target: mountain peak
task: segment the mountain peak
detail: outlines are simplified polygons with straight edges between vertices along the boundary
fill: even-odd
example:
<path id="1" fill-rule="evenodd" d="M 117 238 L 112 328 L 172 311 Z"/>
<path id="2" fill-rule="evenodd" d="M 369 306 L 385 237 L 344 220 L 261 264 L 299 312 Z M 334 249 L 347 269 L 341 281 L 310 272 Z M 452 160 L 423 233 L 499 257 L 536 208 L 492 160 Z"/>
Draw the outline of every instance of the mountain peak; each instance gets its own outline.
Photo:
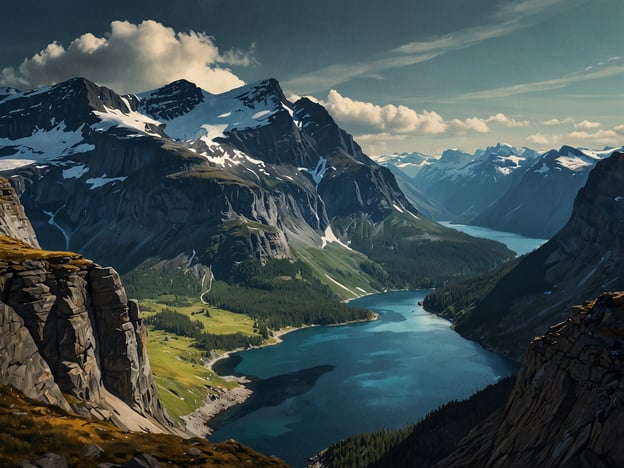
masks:
<path id="1" fill-rule="evenodd" d="M 141 103 L 140 105 L 147 114 L 157 119 L 170 120 L 185 114 L 189 112 L 205 100 L 203 92 L 198 86 L 191 82 L 184 79 L 180 79 L 155 90 L 140 94 Z"/>
<path id="2" fill-rule="evenodd" d="M 73 132 L 78 131 L 85 123 L 90 124 L 94 123 L 98 120 L 93 111 L 104 113 L 111 109 L 126 113 L 130 112 L 130 103 L 108 88 L 102 87 L 85 78 L 76 77 L 55 85 L 39 88 L 24 92 L 13 92 L 0 101 L 0 136 L 15 140 L 28 137 L 39 131 L 49 131 L 56 128 Z M 19 117 L 20 125 L 16 125 L 14 120 Z"/>
<path id="3" fill-rule="evenodd" d="M 261 102 L 278 106 L 281 104 L 290 104 L 286 98 L 278 81 L 274 77 L 251 83 L 235 89 L 225 94 L 231 94 L 249 107 L 256 107 L 254 103 Z"/>

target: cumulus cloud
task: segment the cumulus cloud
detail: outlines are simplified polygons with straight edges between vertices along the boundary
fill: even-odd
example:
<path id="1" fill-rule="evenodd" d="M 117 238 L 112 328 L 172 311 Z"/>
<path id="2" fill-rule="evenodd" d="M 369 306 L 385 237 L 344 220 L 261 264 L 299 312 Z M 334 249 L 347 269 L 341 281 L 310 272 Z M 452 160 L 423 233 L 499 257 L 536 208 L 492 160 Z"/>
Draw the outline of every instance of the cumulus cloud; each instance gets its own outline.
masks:
<path id="1" fill-rule="evenodd" d="M 599 130 L 595 132 L 581 131 L 576 131 L 568 133 L 567 137 L 577 140 L 590 141 L 605 144 L 612 144 L 616 143 L 619 137 L 615 130 Z"/>
<path id="2" fill-rule="evenodd" d="M 563 122 L 558 119 L 555 118 L 551 119 L 550 119 L 542 123 L 545 125 L 548 126 L 555 126 L 563 124 L 561 123 Z"/>
<path id="3" fill-rule="evenodd" d="M 222 92 L 244 84 L 227 66 L 232 65 L 246 66 L 252 61 L 253 47 L 247 52 L 235 50 L 220 52 L 213 38 L 201 32 L 178 32 L 154 20 L 147 20 L 138 24 L 122 21 L 112 21 L 110 31 L 103 37 L 98 37 L 91 33 L 86 33 L 75 39 L 66 47 L 56 42 L 51 43 L 37 54 L 24 60 L 18 67 L 8 67 L 0 70 L 0 84 L 21 89 L 29 89 L 60 82 L 75 76 L 82 76 L 109 87 L 120 93 L 137 92 L 155 88 L 175 80 L 184 78 L 211 92 Z"/>
<path id="4" fill-rule="evenodd" d="M 511 119 L 502 113 L 498 113 L 486 119 L 486 123 L 490 123 L 494 122 L 505 126 L 510 128 L 525 127 L 529 126 L 530 122 L 526 120 L 520 121 L 513 119 Z"/>
<path id="5" fill-rule="evenodd" d="M 590 148 L 600 148 L 606 146 L 618 146 L 622 144 L 622 135 L 624 135 L 624 125 L 618 125 L 611 129 L 603 129 L 593 130 L 592 128 L 568 132 L 545 135 L 541 133 L 534 134 L 527 137 L 527 141 L 532 144 L 542 148 L 560 146 L 564 144 Z"/>
<path id="6" fill-rule="evenodd" d="M 425 110 L 420 113 L 406 106 L 389 104 L 381 106 L 367 102 L 359 101 L 343 96 L 336 90 L 330 90 L 327 99 L 323 104 L 334 118 L 342 123 L 355 125 L 364 133 L 415 133 L 427 135 L 433 135 L 443 133 L 447 130 L 447 125 L 439 114 Z"/>
<path id="7" fill-rule="evenodd" d="M 502 113 L 498 113 L 486 118 L 471 117 L 464 119 L 455 118 L 447 120 L 435 111 L 424 110 L 420 112 L 403 105 L 389 104 L 382 106 L 368 102 L 355 100 L 344 96 L 334 89 L 328 93 L 327 99 L 321 102 L 335 119 L 351 131 L 371 138 L 371 134 L 382 136 L 407 134 L 418 135 L 432 135 L 477 133 L 482 134 L 491 132 L 490 124 L 500 125 L 511 128 L 529 126 L 529 121 L 519 121 L 508 117 Z"/>
<path id="8" fill-rule="evenodd" d="M 597 128 L 601 126 L 602 125 L 598 122 L 593 122 L 586 120 L 584 120 L 580 122 L 575 124 L 575 128 L 590 129 Z"/>
<path id="9" fill-rule="evenodd" d="M 382 106 L 368 102 L 355 100 L 342 95 L 337 90 L 331 90 L 325 101 L 320 101 L 337 121 L 352 132 L 358 134 L 358 140 L 362 140 L 362 136 L 371 141 L 375 135 L 386 142 L 393 135 L 402 135 L 406 134 L 432 136 L 479 134 L 486 134 L 492 131 L 491 125 L 498 125 L 510 128 L 523 127 L 529 126 L 530 122 L 511 118 L 502 113 L 498 113 L 485 118 L 474 117 L 446 119 L 435 111 L 424 110 L 420 112 L 403 105 L 389 104 Z"/>
<path id="10" fill-rule="evenodd" d="M 487 124 L 487 120 L 476 118 L 469 118 L 464 120 L 456 119 L 452 119 L 449 123 L 450 128 L 457 133 L 465 133 L 469 132 L 484 133 L 489 133 L 491 130 Z"/>
<path id="11" fill-rule="evenodd" d="M 527 139 L 529 143 L 543 147 L 548 145 L 551 144 L 552 139 L 540 133 L 536 133 L 527 137 Z"/>

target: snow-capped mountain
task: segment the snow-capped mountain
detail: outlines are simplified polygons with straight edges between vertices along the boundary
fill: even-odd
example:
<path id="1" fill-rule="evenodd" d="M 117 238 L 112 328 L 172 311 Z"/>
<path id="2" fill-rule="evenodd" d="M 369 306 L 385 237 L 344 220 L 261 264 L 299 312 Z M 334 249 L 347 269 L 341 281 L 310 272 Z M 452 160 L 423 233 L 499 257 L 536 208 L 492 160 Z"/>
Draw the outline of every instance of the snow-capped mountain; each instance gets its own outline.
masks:
<path id="1" fill-rule="evenodd" d="M 431 156 L 417 152 L 407 153 L 409 152 L 403 152 L 401 153 L 396 153 L 388 155 L 381 155 L 374 158 L 378 163 L 387 167 L 395 167 L 399 169 L 409 177 L 412 178 L 425 166 L 430 164 Z"/>
<path id="2" fill-rule="evenodd" d="M 522 170 L 532 164 L 538 154 L 527 148 L 518 149 L 509 145 L 500 144 L 469 154 L 456 149 L 445 151 L 439 160 L 433 160 L 430 165 L 423 167 L 413 179 L 414 185 L 419 189 L 452 221 L 467 222 L 480 213 L 503 194 Z"/>
<path id="3" fill-rule="evenodd" d="M 450 258 L 457 242 L 472 254 L 460 261 L 465 272 L 489 267 L 509 254 L 499 246 L 459 236 L 424 219 L 400 190 L 391 172 L 367 157 L 349 134 L 341 130 L 323 107 L 304 98 L 292 103 L 285 98 L 278 82 L 270 78 L 215 96 L 184 80 L 145 93 L 121 96 L 80 77 L 60 84 L 27 92 L 5 89 L 0 94 L 0 166 L 18 192 L 44 248 L 72 249 L 127 272 L 149 259 L 167 260 L 186 270 L 205 271 L 210 265 L 219 277 L 230 277 L 242 260 L 253 259 L 262 263 L 273 258 L 317 258 L 317 253 L 331 246 L 352 259 L 341 263 L 355 279 L 360 264 L 367 263 L 369 273 L 359 275 L 362 292 L 391 285 L 413 285 L 435 282 L 430 268 L 441 256 L 428 255 L 427 242 L 436 238 Z M 391 242 L 385 238 L 400 233 L 399 239 Z M 335 287 L 338 280 L 321 276 Z"/>
<path id="4" fill-rule="evenodd" d="M 571 214 L 574 200 L 580 188 L 584 186 L 591 171 L 598 161 L 611 155 L 616 149 L 608 148 L 602 151 L 594 151 L 564 146 L 557 150 L 553 149 L 540 156 L 511 184 L 506 192 L 473 220 L 473 223 L 505 231 L 517 232 L 530 237 L 550 238 L 565 225 Z"/>

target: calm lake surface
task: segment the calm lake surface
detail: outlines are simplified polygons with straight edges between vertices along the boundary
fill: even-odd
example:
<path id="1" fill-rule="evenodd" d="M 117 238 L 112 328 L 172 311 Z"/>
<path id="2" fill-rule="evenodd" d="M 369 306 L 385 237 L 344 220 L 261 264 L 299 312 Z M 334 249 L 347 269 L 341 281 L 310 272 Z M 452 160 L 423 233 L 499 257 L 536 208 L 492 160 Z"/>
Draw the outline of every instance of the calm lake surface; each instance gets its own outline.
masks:
<path id="1" fill-rule="evenodd" d="M 517 371 L 517 364 L 483 349 L 475 343 L 465 340 L 449 328 L 450 322 L 426 312 L 417 304 L 430 291 L 420 290 L 381 293 L 356 300 L 352 304 L 378 312 L 380 317 L 378 321 L 333 327 L 316 327 L 299 330 L 285 336 L 282 344 L 241 352 L 217 363 L 221 374 L 234 372 L 257 379 L 252 386 L 254 393 L 247 402 L 224 413 L 211 423 L 218 429 L 209 440 L 218 441 L 234 438 L 264 453 L 275 455 L 296 466 L 305 466 L 307 458 L 336 440 L 358 433 L 408 425 L 449 400 L 466 398 L 477 390 Z"/>
<path id="2" fill-rule="evenodd" d="M 498 241 L 504 244 L 511 250 L 515 252 L 519 256 L 530 252 L 536 249 L 546 242 L 546 239 L 538 239 L 525 237 L 519 234 L 493 230 L 484 227 L 478 226 L 458 224 L 443 221 L 438 223 L 446 227 L 458 230 L 475 237 L 485 238 Z"/>

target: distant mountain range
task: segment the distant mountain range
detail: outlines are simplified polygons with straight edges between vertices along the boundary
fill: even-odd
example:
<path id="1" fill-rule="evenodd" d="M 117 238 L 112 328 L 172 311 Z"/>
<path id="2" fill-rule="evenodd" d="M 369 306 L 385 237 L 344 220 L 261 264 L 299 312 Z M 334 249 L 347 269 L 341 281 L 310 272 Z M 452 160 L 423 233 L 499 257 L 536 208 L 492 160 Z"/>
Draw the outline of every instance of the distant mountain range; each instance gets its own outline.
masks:
<path id="1" fill-rule="evenodd" d="M 137 95 L 120 95 L 80 77 L 56 85 L 26 92 L 0 88 L 0 167 L 18 192 L 42 246 L 54 249 L 72 249 L 126 273 L 146 264 L 173 271 L 193 272 L 198 279 L 210 273 L 228 281 L 250 261 L 264 264 L 273 259 L 302 259 L 313 267 L 321 281 L 343 298 L 392 287 L 430 286 L 467 273 L 488 269 L 511 256 L 502 245 L 462 235 L 431 222 L 404 196 L 391 172 L 365 155 L 349 134 L 339 128 L 323 107 L 305 98 L 289 103 L 275 79 L 264 80 L 215 96 L 183 80 Z"/>
<path id="2" fill-rule="evenodd" d="M 429 157 L 416 164 L 417 159 L 409 166 L 411 177 L 396 177 L 400 185 L 410 199 L 415 196 L 424 212 L 436 219 L 479 225 L 498 230 L 520 233 L 529 237 L 550 238 L 565 224 L 572 210 L 572 203 L 579 189 L 583 186 L 596 162 L 608 156 L 617 149 L 612 148 L 596 151 L 566 146 L 540 154 L 529 148 L 518 148 L 501 143 L 471 154 L 455 149 L 445 151 L 439 159 Z M 405 167 L 406 156 L 392 155 L 378 158 L 379 162 L 393 168 L 395 175 Z"/>
<path id="3" fill-rule="evenodd" d="M 470 280 L 462 285 L 450 286 L 448 291 L 441 289 L 424 301 L 428 309 L 445 315 L 455 321 L 455 329 L 461 334 L 518 360 L 522 358 L 528 343 L 533 337 L 544 333 L 549 325 L 565 319 L 570 306 L 598 297 L 602 292 L 624 290 L 624 275 L 621 268 L 624 257 L 621 241 L 624 237 L 624 153 L 618 152 L 596 164 L 587 181 L 576 197 L 572 214 L 565 227 L 548 242 L 495 275 Z"/>

